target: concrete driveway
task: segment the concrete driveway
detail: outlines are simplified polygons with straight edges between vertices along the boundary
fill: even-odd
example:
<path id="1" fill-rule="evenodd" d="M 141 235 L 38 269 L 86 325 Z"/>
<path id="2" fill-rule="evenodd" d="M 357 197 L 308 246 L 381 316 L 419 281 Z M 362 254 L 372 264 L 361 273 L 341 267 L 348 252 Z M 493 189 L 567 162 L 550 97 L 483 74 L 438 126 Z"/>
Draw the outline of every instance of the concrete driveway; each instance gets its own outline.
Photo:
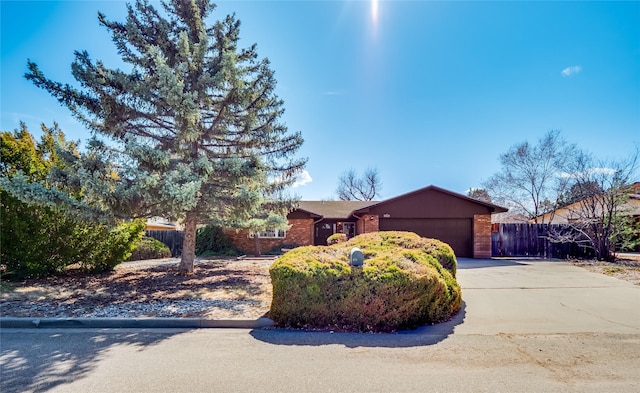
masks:
<path id="1" fill-rule="evenodd" d="M 463 298 L 466 305 L 464 322 L 455 328 L 455 333 L 476 334 L 488 334 L 509 333 L 518 334 L 541 333 L 605 333 L 640 334 L 640 287 L 625 281 L 588 271 L 564 262 L 547 262 L 532 260 L 485 260 L 459 259 L 458 280 L 463 289 Z"/>

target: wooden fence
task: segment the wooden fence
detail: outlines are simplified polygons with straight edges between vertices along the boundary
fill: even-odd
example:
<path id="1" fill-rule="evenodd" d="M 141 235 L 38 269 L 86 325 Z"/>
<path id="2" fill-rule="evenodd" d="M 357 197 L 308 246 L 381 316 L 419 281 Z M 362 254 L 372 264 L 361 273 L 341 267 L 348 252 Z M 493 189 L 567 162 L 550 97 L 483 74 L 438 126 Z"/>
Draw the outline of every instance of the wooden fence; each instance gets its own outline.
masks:
<path id="1" fill-rule="evenodd" d="M 572 243 L 554 243 L 549 240 L 548 235 L 550 230 L 567 229 L 561 225 L 537 224 L 521 223 L 523 224 L 494 224 L 492 234 L 492 257 L 531 257 L 564 259 L 571 258 L 593 258 L 593 251 L 589 248 Z M 154 238 L 166 244 L 170 249 L 173 257 L 179 257 L 182 251 L 184 231 L 170 230 L 147 230 L 146 236 Z"/>
<path id="2" fill-rule="evenodd" d="M 154 238 L 158 240 L 167 245 L 170 249 L 173 257 L 177 257 L 181 256 L 184 236 L 184 231 L 172 230 L 146 230 L 146 236 Z"/>
<path id="3" fill-rule="evenodd" d="M 548 235 L 550 231 L 568 230 L 568 227 L 561 225 L 519 223 L 515 224 L 494 224 L 492 234 L 492 256 L 497 257 L 529 257 L 552 258 L 566 259 L 571 258 L 589 258 L 593 256 L 593 251 L 587 247 L 572 243 L 555 243 L 550 241 Z"/>

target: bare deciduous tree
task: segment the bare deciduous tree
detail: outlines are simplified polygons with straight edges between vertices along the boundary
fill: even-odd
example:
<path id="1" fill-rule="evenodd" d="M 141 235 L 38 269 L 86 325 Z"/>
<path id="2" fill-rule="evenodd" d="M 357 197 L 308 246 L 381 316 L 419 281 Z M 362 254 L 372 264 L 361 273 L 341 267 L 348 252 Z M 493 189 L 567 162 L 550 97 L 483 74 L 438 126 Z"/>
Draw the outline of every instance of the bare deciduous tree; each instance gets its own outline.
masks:
<path id="1" fill-rule="evenodd" d="M 362 177 L 358 176 L 355 171 L 351 169 L 343 173 L 339 178 L 338 187 L 336 191 L 337 195 L 340 200 L 357 200 L 368 201 L 380 196 L 380 192 L 382 185 L 377 169 L 373 168 L 368 168 L 364 173 Z"/>
<path id="2" fill-rule="evenodd" d="M 501 171 L 490 177 L 483 185 L 495 202 L 507 207 L 514 213 L 520 213 L 537 222 L 542 213 L 556 209 L 556 203 L 564 193 L 569 183 L 569 179 L 560 175 L 567 172 L 567 166 L 575 157 L 578 151 L 575 145 L 567 143 L 561 136 L 559 131 L 549 131 L 535 145 L 525 142 L 512 146 L 508 151 L 500 156 Z"/>

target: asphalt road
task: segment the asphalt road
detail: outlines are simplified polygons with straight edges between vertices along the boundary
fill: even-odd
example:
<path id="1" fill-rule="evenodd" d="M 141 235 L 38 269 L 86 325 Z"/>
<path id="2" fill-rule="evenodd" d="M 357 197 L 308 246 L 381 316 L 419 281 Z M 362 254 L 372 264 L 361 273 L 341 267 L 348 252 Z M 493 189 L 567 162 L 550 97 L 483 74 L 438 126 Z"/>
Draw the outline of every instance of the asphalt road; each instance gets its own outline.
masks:
<path id="1" fill-rule="evenodd" d="M 464 308 L 455 319 L 447 323 L 398 334 L 358 334 L 236 329 L 3 329 L 0 333 L 0 392 L 9 392 L 422 392 L 640 392 L 640 287 L 563 263 L 461 260 L 458 277 L 463 289 Z"/>

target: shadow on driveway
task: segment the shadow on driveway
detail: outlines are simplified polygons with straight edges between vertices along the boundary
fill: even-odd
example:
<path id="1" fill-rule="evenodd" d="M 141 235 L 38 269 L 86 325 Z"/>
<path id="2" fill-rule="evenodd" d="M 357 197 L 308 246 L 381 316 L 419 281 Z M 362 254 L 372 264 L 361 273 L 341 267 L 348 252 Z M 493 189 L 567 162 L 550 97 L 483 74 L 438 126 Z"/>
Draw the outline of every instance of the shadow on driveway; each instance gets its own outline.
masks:
<path id="1" fill-rule="evenodd" d="M 366 347 L 385 347 L 392 348 L 415 347 L 433 345 L 445 340 L 448 336 L 454 333 L 455 327 L 463 323 L 466 315 L 466 305 L 464 300 L 461 309 L 450 321 L 434 325 L 420 327 L 414 330 L 408 330 L 395 333 L 352 333 L 282 329 L 267 329 L 253 330 L 249 333 L 257 340 L 275 345 L 300 346 L 342 345 L 349 348 Z"/>
<path id="2" fill-rule="evenodd" d="M 482 268 L 499 267 L 514 266 L 524 266 L 528 264 L 527 262 L 521 260 L 505 259 L 481 259 L 461 258 L 457 258 L 457 270 L 471 269 Z M 528 260 L 529 263 L 536 260 Z"/>

